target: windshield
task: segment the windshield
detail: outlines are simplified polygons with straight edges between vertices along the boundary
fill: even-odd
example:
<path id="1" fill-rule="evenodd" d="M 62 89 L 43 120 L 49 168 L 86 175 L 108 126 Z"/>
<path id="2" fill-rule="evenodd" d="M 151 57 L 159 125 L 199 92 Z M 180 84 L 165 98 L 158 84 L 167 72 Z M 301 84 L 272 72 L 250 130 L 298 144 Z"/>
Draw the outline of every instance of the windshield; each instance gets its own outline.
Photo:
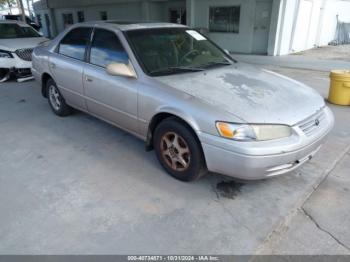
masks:
<path id="1" fill-rule="evenodd" d="M 147 74 L 154 76 L 168 75 L 173 74 L 205 70 L 211 67 L 231 65 L 234 61 L 219 48 L 210 41 L 196 31 L 185 28 L 163 28 L 159 29 L 133 30 L 126 33 L 129 41 L 137 57 Z"/>
<path id="2" fill-rule="evenodd" d="M 41 37 L 34 29 L 29 26 L 21 26 L 17 24 L 12 24 L 0 23 L 0 39 L 6 39 L 21 38 L 40 37 Z"/>

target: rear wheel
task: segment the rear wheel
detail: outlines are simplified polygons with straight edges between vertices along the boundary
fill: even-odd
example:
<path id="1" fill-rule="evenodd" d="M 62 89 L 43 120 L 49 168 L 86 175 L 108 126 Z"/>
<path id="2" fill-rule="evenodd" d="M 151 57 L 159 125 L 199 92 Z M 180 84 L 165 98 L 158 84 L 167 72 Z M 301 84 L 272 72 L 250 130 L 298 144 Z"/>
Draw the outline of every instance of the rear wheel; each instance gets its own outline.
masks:
<path id="1" fill-rule="evenodd" d="M 50 106 L 53 111 L 56 115 L 61 116 L 61 117 L 70 115 L 72 112 L 72 108 L 68 105 L 66 103 L 63 97 L 57 87 L 56 83 L 51 79 L 49 79 L 46 84 L 48 100 Z"/>
<path id="2" fill-rule="evenodd" d="M 158 160 L 167 172 L 176 179 L 187 182 L 197 180 L 207 172 L 201 146 L 192 130 L 180 121 L 175 118 L 171 118 L 163 121 L 157 127 L 154 134 L 154 146 Z"/>

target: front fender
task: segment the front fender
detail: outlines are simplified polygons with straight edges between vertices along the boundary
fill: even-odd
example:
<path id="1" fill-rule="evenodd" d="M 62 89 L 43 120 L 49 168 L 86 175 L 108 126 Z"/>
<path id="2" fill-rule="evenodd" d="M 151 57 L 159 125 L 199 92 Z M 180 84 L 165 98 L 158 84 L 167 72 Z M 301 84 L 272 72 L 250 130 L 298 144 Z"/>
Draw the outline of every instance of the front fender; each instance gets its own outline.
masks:
<path id="1" fill-rule="evenodd" d="M 162 114 L 168 114 L 173 115 L 181 119 L 189 125 L 196 133 L 201 130 L 197 122 L 191 115 L 187 113 L 183 110 L 170 106 L 161 106 L 157 108 L 155 112 L 155 115 Z"/>

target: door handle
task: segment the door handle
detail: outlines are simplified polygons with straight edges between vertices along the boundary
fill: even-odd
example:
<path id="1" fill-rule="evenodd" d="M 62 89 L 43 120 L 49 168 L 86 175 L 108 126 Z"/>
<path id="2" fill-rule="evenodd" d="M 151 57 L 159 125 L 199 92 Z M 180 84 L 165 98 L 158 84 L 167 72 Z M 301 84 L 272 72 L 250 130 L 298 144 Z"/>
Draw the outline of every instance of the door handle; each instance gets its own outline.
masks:
<path id="1" fill-rule="evenodd" d="M 85 81 L 88 82 L 93 82 L 93 79 L 91 77 L 87 76 L 85 76 Z"/>

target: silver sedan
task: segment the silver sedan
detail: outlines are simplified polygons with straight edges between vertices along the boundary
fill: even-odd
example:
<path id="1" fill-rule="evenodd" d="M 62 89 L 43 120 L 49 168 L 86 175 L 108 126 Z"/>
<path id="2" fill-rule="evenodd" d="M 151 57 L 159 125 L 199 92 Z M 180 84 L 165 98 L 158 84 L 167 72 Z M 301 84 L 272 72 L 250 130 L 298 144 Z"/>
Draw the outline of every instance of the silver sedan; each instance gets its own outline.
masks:
<path id="1" fill-rule="evenodd" d="M 196 31 L 184 26 L 164 23 L 133 23 L 107 21 L 77 24 L 62 33 L 47 45 L 36 48 L 33 53 L 33 75 L 41 85 L 42 95 L 47 98 L 53 112 L 59 116 L 68 116 L 74 108 L 88 113 L 127 131 L 144 140 L 147 150 L 154 149 L 160 163 L 169 174 L 182 181 L 194 181 L 209 171 L 247 180 L 262 179 L 288 173 L 312 158 L 324 142 L 334 123 L 333 114 L 325 104 L 324 100 L 317 92 L 301 83 L 269 71 L 256 68 L 236 61 L 227 53 L 206 37 Z"/>

